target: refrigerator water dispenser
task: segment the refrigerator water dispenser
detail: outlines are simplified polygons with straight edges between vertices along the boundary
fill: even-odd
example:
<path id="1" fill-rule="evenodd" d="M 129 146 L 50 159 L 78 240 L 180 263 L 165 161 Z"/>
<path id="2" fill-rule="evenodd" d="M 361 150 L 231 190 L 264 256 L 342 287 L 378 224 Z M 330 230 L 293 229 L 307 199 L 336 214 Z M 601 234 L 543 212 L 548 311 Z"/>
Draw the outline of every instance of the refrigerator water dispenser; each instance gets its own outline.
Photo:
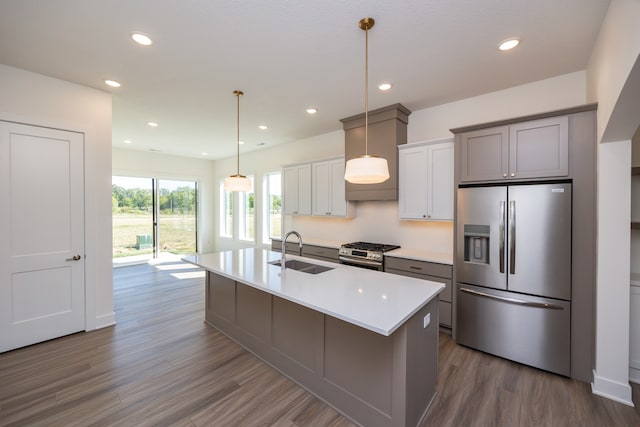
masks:
<path id="1" fill-rule="evenodd" d="M 467 262 L 483 264 L 489 264 L 489 247 L 490 225 L 474 225 L 464 224 L 464 261 Z"/>

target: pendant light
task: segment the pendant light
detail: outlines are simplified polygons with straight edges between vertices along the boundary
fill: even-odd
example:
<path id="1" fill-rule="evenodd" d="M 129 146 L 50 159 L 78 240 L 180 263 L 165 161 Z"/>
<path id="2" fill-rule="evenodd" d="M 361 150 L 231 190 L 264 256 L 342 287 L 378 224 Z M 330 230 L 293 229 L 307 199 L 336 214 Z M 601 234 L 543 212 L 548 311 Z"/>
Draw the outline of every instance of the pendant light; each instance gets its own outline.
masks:
<path id="1" fill-rule="evenodd" d="M 235 89 L 233 92 L 237 99 L 237 139 L 236 143 L 237 147 L 237 173 L 224 179 L 224 186 L 225 190 L 235 192 L 249 192 L 252 188 L 251 180 L 245 176 L 239 173 L 240 145 L 240 140 L 239 131 L 240 127 L 239 122 L 239 110 L 240 112 L 239 102 L 240 96 L 242 96 L 244 92 Z"/>
<path id="2" fill-rule="evenodd" d="M 386 181 L 389 177 L 388 163 L 386 159 L 368 154 L 368 55 L 368 30 L 374 26 L 375 22 L 373 18 L 364 18 L 359 21 L 359 28 L 365 31 L 365 154 L 352 159 L 348 160 L 346 164 L 344 179 L 350 183 L 359 184 L 376 184 Z"/>

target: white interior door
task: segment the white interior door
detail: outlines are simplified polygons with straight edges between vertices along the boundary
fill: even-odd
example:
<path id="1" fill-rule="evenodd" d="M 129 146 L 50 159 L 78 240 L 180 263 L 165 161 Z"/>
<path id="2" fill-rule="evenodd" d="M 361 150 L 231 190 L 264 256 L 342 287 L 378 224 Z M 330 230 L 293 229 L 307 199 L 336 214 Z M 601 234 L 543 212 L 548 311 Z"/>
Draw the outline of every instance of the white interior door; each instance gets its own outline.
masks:
<path id="1" fill-rule="evenodd" d="M 0 236 L 0 352 L 9 350 L 80 331 L 85 329 L 84 234 L 84 176 L 83 172 L 84 136 L 78 133 L 0 121 Z"/>

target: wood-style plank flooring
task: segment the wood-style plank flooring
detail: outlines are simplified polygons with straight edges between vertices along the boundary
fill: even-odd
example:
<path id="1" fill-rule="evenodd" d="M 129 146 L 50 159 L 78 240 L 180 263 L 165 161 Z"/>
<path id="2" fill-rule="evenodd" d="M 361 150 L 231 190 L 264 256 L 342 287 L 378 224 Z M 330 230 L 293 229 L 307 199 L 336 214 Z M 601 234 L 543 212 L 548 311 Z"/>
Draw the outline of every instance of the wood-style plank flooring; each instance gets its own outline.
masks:
<path id="1" fill-rule="evenodd" d="M 214 329 L 204 324 L 204 274 L 189 264 L 173 263 L 125 267 L 114 269 L 114 299 L 117 326 L 96 331 L 76 334 L 28 347 L 0 354 L 0 426 L 354 426 L 350 421 L 274 370 Z M 640 410 L 593 395 L 588 384 L 560 377 L 459 346 L 446 335 L 441 334 L 437 395 L 423 426 L 640 426 Z M 634 384 L 634 402 L 640 403 L 640 388 Z"/>

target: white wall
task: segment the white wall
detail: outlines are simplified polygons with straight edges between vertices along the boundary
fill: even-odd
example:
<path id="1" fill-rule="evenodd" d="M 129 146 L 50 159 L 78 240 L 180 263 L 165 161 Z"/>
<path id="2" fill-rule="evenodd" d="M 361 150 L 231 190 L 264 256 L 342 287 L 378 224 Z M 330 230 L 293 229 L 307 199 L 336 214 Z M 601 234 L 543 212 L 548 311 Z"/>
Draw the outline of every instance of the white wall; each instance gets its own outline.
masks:
<path id="1" fill-rule="evenodd" d="M 586 104 L 586 71 L 576 72 L 474 97 L 413 112 L 409 117 L 408 142 L 414 142 L 451 137 L 449 129 L 522 116 L 556 110 Z"/>
<path id="2" fill-rule="evenodd" d="M 450 137 L 449 129 L 479 123 L 550 111 L 584 104 L 586 100 L 586 73 L 581 71 L 492 93 L 413 112 L 409 117 L 408 142 L 413 142 Z M 284 230 L 296 229 L 308 240 L 331 240 L 341 242 L 358 240 L 377 241 L 387 243 L 398 243 L 407 248 L 453 254 L 453 224 L 449 222 L 398 221 L 398 202 L 357 202 L 357 216 L 352 219 L 319 218 L 311 217 L 285 217 Z M 241 174 L 256 174 L 259 183 L 264 172 L 278 171 L 282 165 L 325 158 L 344 154 L 344 132 L 340 130 L 293 143 L 241 155 Z M 219 180 L 235 172 L 235 158 L 216 161 L 216 171 Z M 218 239 L 218 248 L 237 247 L 238 243 Z"/>
<path id="3" fill-rule="evenodd" d="M 112 171 L 113 175 L 194 181 L 198 181 L 198 248 L 201 253 L 215 251 L 215 223 L 213 219 L 215 214 L 215 195 L 214 162 L 209 160 L 172 156 L 159 153 L 113 148 L 112 153 Z"/>
<path id="4" fill-rule="evenodd" d="M 638 59 L 640 52 L 640 32 L 637 27 L 640 20 L 640 3 L 636 0 L 613 0 L 604 20 L 587 68 L 588 99 L 598 101 L 597 125 L 598 143 L 598 189 L 596 335 L 596 363 L 592 388 L 595 393 L 633 406 L 628 374 L 629 360 L 630 248 L 630 233 L 629 229 L 631 188 L 630 168 L 631 164 L 631 139 L 640 122 L 638 114 L 640 110 L 640 63 Z"/>
<path id="5" fill-rule="evenodd" d="M 46 126 L 83 132 L 85 136 L 85 246 L 86 252 L 85 269 L 87 290 L 86 297 L 87 320 L 86 325 L 87 331 L 114 323 L 112 283 L 111 242 L 111 94 L 0 64 L 0 117 L 29 124 Z"/>

